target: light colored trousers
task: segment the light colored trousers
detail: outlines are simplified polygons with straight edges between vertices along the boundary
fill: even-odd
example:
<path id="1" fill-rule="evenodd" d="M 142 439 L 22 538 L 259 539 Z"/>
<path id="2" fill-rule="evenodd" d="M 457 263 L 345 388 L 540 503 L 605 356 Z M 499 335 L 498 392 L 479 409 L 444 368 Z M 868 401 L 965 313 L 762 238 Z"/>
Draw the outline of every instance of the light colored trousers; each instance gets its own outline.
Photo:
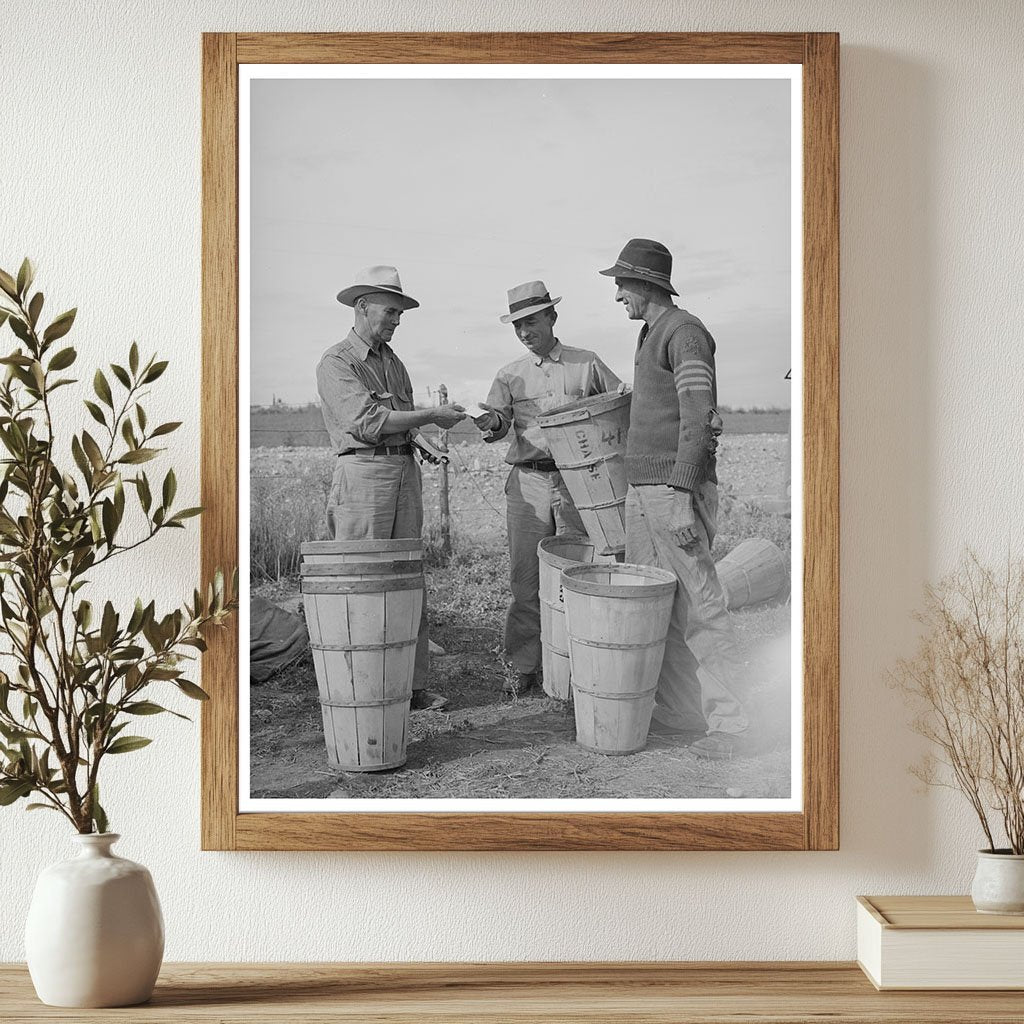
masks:
<path id="1" fill-rule="evenodd" d="M 736 734 L 744 732 L 749 726 L 743 708 L 732 688 L 740 686 L 742 669 L 736 636 L 710 551 L 716 530 L 718 500 L 716 484 L 706 483 L 692 494 L 699 542 L 685 549 L 678 547 L 667 530 L 673 508 L 675 491 L 666 485 L 629 486 L 626 501 L 626 562 L 655 566 L 673 572 L 679 581 L 672 611 L 663 664 L 656 692 L 654 718 L 667 726 L 689 731 L 714 731 Z"/>
<path id="2" fill-rule="evenodd" d="M 422 538 L 423 526 L 421 471 L 412 455 L 378 455 L 371 453 L 354 453 L 338 457 L 327 508 L 328 530 L 335 540 L 349 540 Z M 429 667 L 427 599 L 424 592 L 423 611 L 417 643 L 413 686 L 415 690 L 427 688 Z"/>
<path id="3" fill-rule="evenodd" d="M 513 466 L 505 486 L 512 600 L 506 619 L 505 649 L 518 672 L 531 673 L 540 669 L 542 664 L 540 624 L 539 575 L 538 543 L 543 539 L 558 533 L 574 532 L 585 533 L 582 522 L 560 474 Z"/>

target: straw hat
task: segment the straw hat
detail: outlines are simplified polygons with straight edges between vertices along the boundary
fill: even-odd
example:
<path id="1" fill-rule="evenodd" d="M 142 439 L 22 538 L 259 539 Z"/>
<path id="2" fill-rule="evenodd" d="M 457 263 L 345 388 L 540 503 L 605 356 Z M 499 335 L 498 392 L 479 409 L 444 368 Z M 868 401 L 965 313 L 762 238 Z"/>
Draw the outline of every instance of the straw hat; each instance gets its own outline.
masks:
<path id="1" fill-rule="evenodd" d="M 337 301 L 351 307 L 360 296 L 376 293 L 383 293 L 396 296 L 400 299 L 404 309 L 418 308 L 419 302 L 403 292 L 397 269 L 392 266 L 378 265 L 365 268 L 356 275 L 356 283 L 344 289 L 337 294 Z"/>
<path id="2" fill-rule="evenodd" d="M 561 297 L 551 298 L 546 286 L 542 281 L 537 280 L 518 285 L 507 291 L 508 298 L 509 314 L 500 316 L 501 323 L 510 323 L 531 315 L 544 309 L 552 307 L 561 301 Z"/>

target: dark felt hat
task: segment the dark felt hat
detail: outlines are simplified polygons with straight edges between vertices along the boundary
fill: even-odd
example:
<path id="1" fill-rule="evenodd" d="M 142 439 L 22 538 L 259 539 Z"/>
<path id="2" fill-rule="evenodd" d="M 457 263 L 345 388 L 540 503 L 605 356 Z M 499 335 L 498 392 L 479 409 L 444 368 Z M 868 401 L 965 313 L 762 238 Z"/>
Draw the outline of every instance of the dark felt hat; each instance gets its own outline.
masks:
<path id="1" fill-rule="evenodd" d="M 598 273 L 606 276 L 642 280 L 655 284 L 674 295 L 678 294 L 671 284 L 672 255 L 662 243 L 649 239 L 635 238 L 627 242 L 613 266 Z"/>

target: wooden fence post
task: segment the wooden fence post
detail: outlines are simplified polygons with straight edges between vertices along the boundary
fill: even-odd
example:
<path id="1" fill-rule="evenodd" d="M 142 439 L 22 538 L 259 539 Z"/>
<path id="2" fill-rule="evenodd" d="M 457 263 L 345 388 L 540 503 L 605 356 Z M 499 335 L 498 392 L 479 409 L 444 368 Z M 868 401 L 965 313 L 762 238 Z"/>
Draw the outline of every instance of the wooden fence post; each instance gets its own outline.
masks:
<path id="1" fill-rule="evenodd" d="M 449 467 L 447 461 L 442 461 L 440 468 L 439 507 L 440 515 L 441 549 L 443 557 L 448 558 L 451 553 L 451 533 L 449 491 Z M 438 405 L 444 405 L 448 403 L 448 396 L 446 384 L 441 383 L 438 388 Z M 439 428 L 438 434 L 439 446 L 445 451 L 448 446 L 448 430 Z"/>

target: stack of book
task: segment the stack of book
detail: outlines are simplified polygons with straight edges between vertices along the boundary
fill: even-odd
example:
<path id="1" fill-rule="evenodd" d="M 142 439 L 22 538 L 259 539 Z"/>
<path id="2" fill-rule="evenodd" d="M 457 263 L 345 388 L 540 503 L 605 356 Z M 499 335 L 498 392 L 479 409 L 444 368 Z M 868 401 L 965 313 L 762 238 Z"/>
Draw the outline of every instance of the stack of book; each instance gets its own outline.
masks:
<path id="1" fill-rule="evenodd" d="M 1024 916 L 979 914 L 968 896 L 862 896 L 858 898 L 857 919 L 858 963 L 877 989 L 1024 989 Z"/>

